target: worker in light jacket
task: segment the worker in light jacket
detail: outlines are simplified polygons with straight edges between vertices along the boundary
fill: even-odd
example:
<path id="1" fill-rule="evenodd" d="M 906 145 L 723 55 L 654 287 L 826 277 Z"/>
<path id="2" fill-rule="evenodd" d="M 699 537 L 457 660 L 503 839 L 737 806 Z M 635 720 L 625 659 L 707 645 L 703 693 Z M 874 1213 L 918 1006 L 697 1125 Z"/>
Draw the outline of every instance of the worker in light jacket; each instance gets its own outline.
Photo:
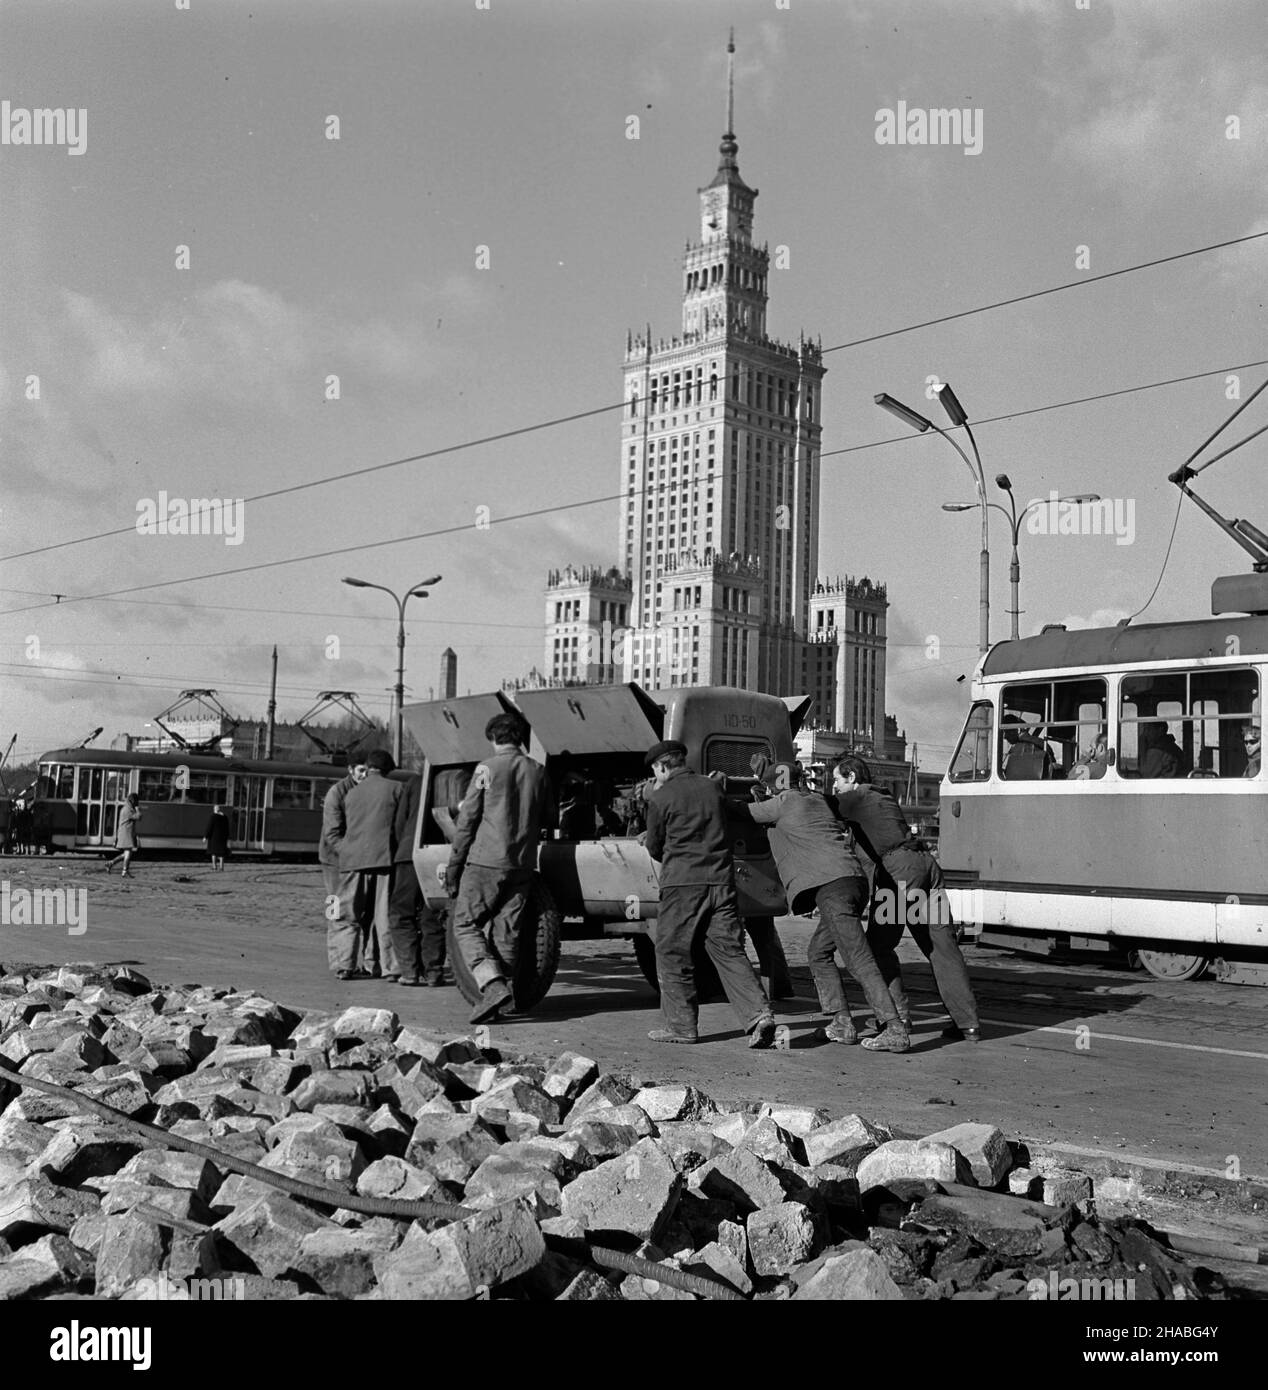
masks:
<path id="1" fill-rule="evenodd" d="M 323 816 L 319 850 L 325 889 L 325 914 L 327 925 L 327 948 L 329 969 L 342 979 L 365 978 L 368 974 L 361 969 L 360 935 L 353 909 L 357 875 L 339 868 L 340 845 L 346 833 L 346 795 L 365 778 L 367 766 L 363 757 L 349 763 L 347 775 L 328 789 L 323 802 Z"/>
<path id="2" fill-rule="evenodd" d="M 523 717 L 508 713 L 490 719 L 484 733 L 493 750 L 476 768 L 458 810 L 450 856 L 445 872 L 446 891 L 453 901 L 454 940 L 482 994 L 469 1017 L 472 1023 L 486 1022 L 513 1005 L 513 983 L 518 962 L 520 924 L 528 905 L 539 840 L 548 805 L 548 792 L 544 768 L 521 751 L 530 734 Z"/>
<path id="3" fill-rule="evenodd" d="M 819 924 L 807 947 L 807 959 L 822 1009 L 832 1018 L 824 1033 L 831 1042 L 853 1044 L 859 1040 L 834 956 L 838 951 L 849 973 L 856 980 L 887 1039 L 886 1050 L 905 1051 L 909 1045 L 908 1035 L 865 934 L 860 916 L 868 900 L 868 882 L 841 825 L 823 799 L 804 788 L 800 766 L 792 763 L 769 764 L 765 758 L 753 764 L 758 779 L 751 791 L 755 801 L 744 808 L 753 820 L 768 827 L 771 849 L 791 913 L 800 914 L 819 908 Z"/>

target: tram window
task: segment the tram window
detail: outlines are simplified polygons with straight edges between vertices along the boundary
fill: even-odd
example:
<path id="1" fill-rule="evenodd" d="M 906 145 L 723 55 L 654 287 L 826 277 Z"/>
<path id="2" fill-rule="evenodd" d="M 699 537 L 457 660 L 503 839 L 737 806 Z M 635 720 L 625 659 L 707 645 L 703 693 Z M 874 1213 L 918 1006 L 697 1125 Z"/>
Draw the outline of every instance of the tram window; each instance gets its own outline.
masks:
<path id="1" fill-rule="evenodd" d="M 171 769 L 149 768 L 142 768 L 139 775 L 138 792 L 139 800 L 143 802 L 166 802 L 172 800 L 179 800 L 180 793 L 174 787 L 174 774 Z"/>
<path id="2" fill-rule="evenodd" d="M 1001 698 L 1001 775 L 1008 780 L 1066 780 L 1081 757 L 1086 757 L 1106 728 L 1107 690 L 1105 679 L 1085 677 L 1005 686 Z"/>
<path id="3" fill-rule="evenodd" d="M 226 804 L 227 798 L 228 778 L 226 774 L 221 774 L 191 770 L 189 777 L 189 786 L 185 794 L 185 802 L 199 804 Z"/>
<path id="4" fill-rule="evenodd" d="M 307 809 L 311 806 L 312 779 L 299 777 L 275 777 L 273 781 L 273 809 Z"/>
<path id="5" fill-rule="evenodd" d="M 40 768 L 36 796 L 41 799 L 73 800 L 75 769 L 74 765 L 43 764 Z"/>
<path id="6" fill-rule="evenodd" d="M 964 730 L 949 768 L 948 777 L 951 782 L 972 782 L 989 780 L 991 770 L 991 752 L 993 741 L 993 709 L 990 702 L 982 701 L 974 704 L 969 713 Z"/>
<path id="7" fill-rule="evenodd" d="M 1247 725 L 1259 722 L 1260 694 L 1257 672 L 1248 669 L 1204 668 L 1187 672 L 1170 672 L 1128 677 L 1122 682 L 1121 726 L 1122 770 L 1126 775 L 1153 778 L 1176 777 L 1234 778 L 1243 776 L 1248 763 L 1242 736 Z"/>

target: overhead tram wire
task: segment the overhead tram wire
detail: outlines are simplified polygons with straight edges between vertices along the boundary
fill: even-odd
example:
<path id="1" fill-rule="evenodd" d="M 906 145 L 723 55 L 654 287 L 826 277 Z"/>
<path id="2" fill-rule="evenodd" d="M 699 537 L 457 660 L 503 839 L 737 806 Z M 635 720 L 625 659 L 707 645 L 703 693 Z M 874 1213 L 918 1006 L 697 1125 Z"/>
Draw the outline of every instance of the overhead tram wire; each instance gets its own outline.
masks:
<path id="1" fill-rule="evenodd" d="M 1268 230 L 1227 240 L 1057 285 L 831 346 L 822 350 L 825 355 L 1056 294 L 1221 249 L 1257 240 L 1268 235 Z M 414 463 L 428 460 L 625 409 L 628 402 L 622 401 L 446 446 L 440 448 L 267 491 L 244 498 L 243 503 L 268 500 Z M 32 556 L 97 540 L 134 533 L 135 524 L 1 556 L 0 563 Z"/>
<path id="2" fill-rule="evenodd" d="M 1197 248 L 1053 286 L 1042 290 L 1008 298 L 980 307 L 934 318 L 901 328 L 845 342 L 822 350 L 824 354 L 888 339 L 896 336 L 1040 298 L 1177 261 L 1193 256 L 1257 240 L 1268 235 L 1268 230 Z"/>
<path id="3" fill-rule="evenodd" d="M 1256 361 L 1232 365 L 1213 370 L 1195 373 L 1128 388 L 1123 388 L 1084 397 L 973 420 L 975 426 L 1008 421 L 1073 406 L 1093 403 L 1117 397 L 1194 381 L 1208 377 L 1248 370 L 1255 367 L 1268 366 L 1268 358 Z M 820 452 L 820 459 L 874 448 L 884 444 L 903 443 L 918 436 L 908 434 L 896 436 L 886 440 Z M 963 427 L 951 426 L 946 432 L 950 433 Z"/>
<path id="4" fill-rule="evenodd" d="M 625 408 L 627 402 L 623 401 L 468 440 L 412 455 L 251 495 L 242 499 L 244 504 L 268 500 L 344 481 L 478 447 L 519 437 Z M 0 562 L 28 557 L 101 539 L 136 533 L 134 524 L 2 556 Z"/>
<path id="5" fill-rule="evenodd" d="M 1172 551 L 1174 540 L 1177 532 L 1184 496 L 1182 491 L 1177 497 L 1177 507 L 1162 564 L 1156 583 L 1144 605 L 1133 613 L 1125 622 L 1130 623 L 1146 611 L 1153 601 L 1163 581 Z"/>
<path id="6" fill-rule="evenodd" d="M 56 607 L 65 608 L 74 603 L 127 600 L 127 595 L 189 583 L 282 567 L 294 564 L 466 532 L 473 528 L 470 522 L 404 536 L 391 538 L 228 569 L 224 569 L 87 595 L 63 595 L 54 602 L 25 605 L 0 611 L 0 617 Z M 989 424 L 1192 381 L 1268 364 L 1268 358 L 1116 390 L 985 418 L 975 424 Z M 629 490 L 492 518 L 489 525 L 500 525 L 623 500 L 629 496 Z M 897 436 L 892 438 L 820 453 L 822 458 L 905 442 L 908 436 Z M 639 495 L 669 486 L 658 484 L 655 488 L 638 490 Z"/>

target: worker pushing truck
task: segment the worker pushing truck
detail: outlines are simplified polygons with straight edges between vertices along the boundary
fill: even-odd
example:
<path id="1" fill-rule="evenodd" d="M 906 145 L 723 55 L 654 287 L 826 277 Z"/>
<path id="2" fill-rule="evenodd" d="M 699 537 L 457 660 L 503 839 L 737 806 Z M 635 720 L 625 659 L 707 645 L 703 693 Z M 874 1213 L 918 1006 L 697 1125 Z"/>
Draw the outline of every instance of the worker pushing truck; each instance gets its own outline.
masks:
<path id="1" fill-rule="evenodd" d="M 655 952 L 647 932 L 660 907 L 659 874 L 640 834 L 645 825 L 648 748 L 665 740 L 682 744 L 691 772 L 726 775 L 726 824 L 734 860 L 739 913 L 757 949 L 760 970 L 774 999 L 792 992 L 773 919 L 788 909 L 764 829 L 741 811 L 753 781 L 752 760 L 758 753 L 771 762 L 795 761 L 793 738 L 811 703 L 729 688 L 695 687 L 649 692 L 632 683 L 477 695 L 405 706 L 403 720 L 425 755 L 420 812 L 414 829 L 413 860 L 427 905 L 438 910 L 449 904 L 446 880 L 461 806 L 477 768 L 491 752 L 485 729 L 501 715 L 520 715 L 528 727 L 527 755 L 545 770 L 547 807 L 521 921 L 518 957 L 510 985 L 516 1009 L 529 1009 L 547 993 L 556 970 L 565 918 L 584 934 L 630 937 L 644 975 L 656 986 Z M 463 997 L 477 1007 L 484 996 L 479 982 L 456 947 L 451 931 L 449 956 Z M 713 993 L 716 979 L 701 951 L 697 954 L 697 983 L 703 996 Z"/>

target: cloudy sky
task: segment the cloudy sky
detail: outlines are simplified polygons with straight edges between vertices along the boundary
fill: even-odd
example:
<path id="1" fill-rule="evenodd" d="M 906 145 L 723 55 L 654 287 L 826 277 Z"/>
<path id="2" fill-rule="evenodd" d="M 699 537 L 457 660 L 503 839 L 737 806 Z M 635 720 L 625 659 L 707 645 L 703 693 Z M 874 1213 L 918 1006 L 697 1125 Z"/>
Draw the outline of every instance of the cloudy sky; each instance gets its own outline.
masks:
<path id="1" fill-rule="evenodd" d="M 958 730 L 977 640 L 977 521 L 939 506 L 973 498 L 967 471 L 942 439 L 912 436 L 871 402 L 882 389 L 932 414 L 925 383 L 948 379 L 974 419 L 988 477 L 1007 470 L 1022 501 L 1059 489 L 1117 498 L 1131 536 L 1022 534 L 1023 633 L 1046 621 L 1107 622 L 1141 608 L 1158 580 L 1178 501 L 1165 476 L 1267 375 L 1268 237 L 921 329 L 912 325 L 1268 230 L 1268 78 L 1261 0 L 1089 0 L 787 0 L 487 0 L 191 0 L 188 8 L 136 0 L 8 0 L 0 14 L 0 97 L 15 108 L 84 108 L 84 150 L 0 144 L 0 469 L 0 736 L 25 757 L 105 728 L 135 731 L 185 687 L 214 687 L 236 712 L 262 714 L 271 644 L 280 646 L 280 714 L 298 716 L 322 688 L 354 689 L 370 711 L 386 716 L 394 673 L 395 613 L 387 597 L 341 586 L 350 573 L 399 590 L 439 572 L 444 581 L 410 608 L 407 679 L 412 698 L 428 698 L 445 645 L 458 650 L 462 689 L 485 690 L 541 661 L 544 574 L 550 566 L 615 559 L 621 364 L 627 328 L 680 329 L 679 261 L 723 132 L 726 28 L 736 26 L 739 168 L 758 190 L 756 238 L 788 250 L 770 279 L 770 331 L 821 337 L 825 355 L 821 571 L 885 580 L 890 596 L 889 706 L 936 767 Z M 1245 569 L 1240 552 L 1186 503 L 1162 583 L 1144 620 L 1203 616 L 1211 577 Z M 136 534 L 137 503 L 160 496 L 247 498 L 243 538 Z M 877 112 L 899 105 L 979 112 L 981 148 L 878 144 Z M 1268 467 L 1257 443 L 1203 475 L 1214 504 L 1268 528 Z M 1007 636 L 1008 542 L 993 512 L 993 636 Z M 1268 394 L 1228 434 L 1268 421 Z"/>

